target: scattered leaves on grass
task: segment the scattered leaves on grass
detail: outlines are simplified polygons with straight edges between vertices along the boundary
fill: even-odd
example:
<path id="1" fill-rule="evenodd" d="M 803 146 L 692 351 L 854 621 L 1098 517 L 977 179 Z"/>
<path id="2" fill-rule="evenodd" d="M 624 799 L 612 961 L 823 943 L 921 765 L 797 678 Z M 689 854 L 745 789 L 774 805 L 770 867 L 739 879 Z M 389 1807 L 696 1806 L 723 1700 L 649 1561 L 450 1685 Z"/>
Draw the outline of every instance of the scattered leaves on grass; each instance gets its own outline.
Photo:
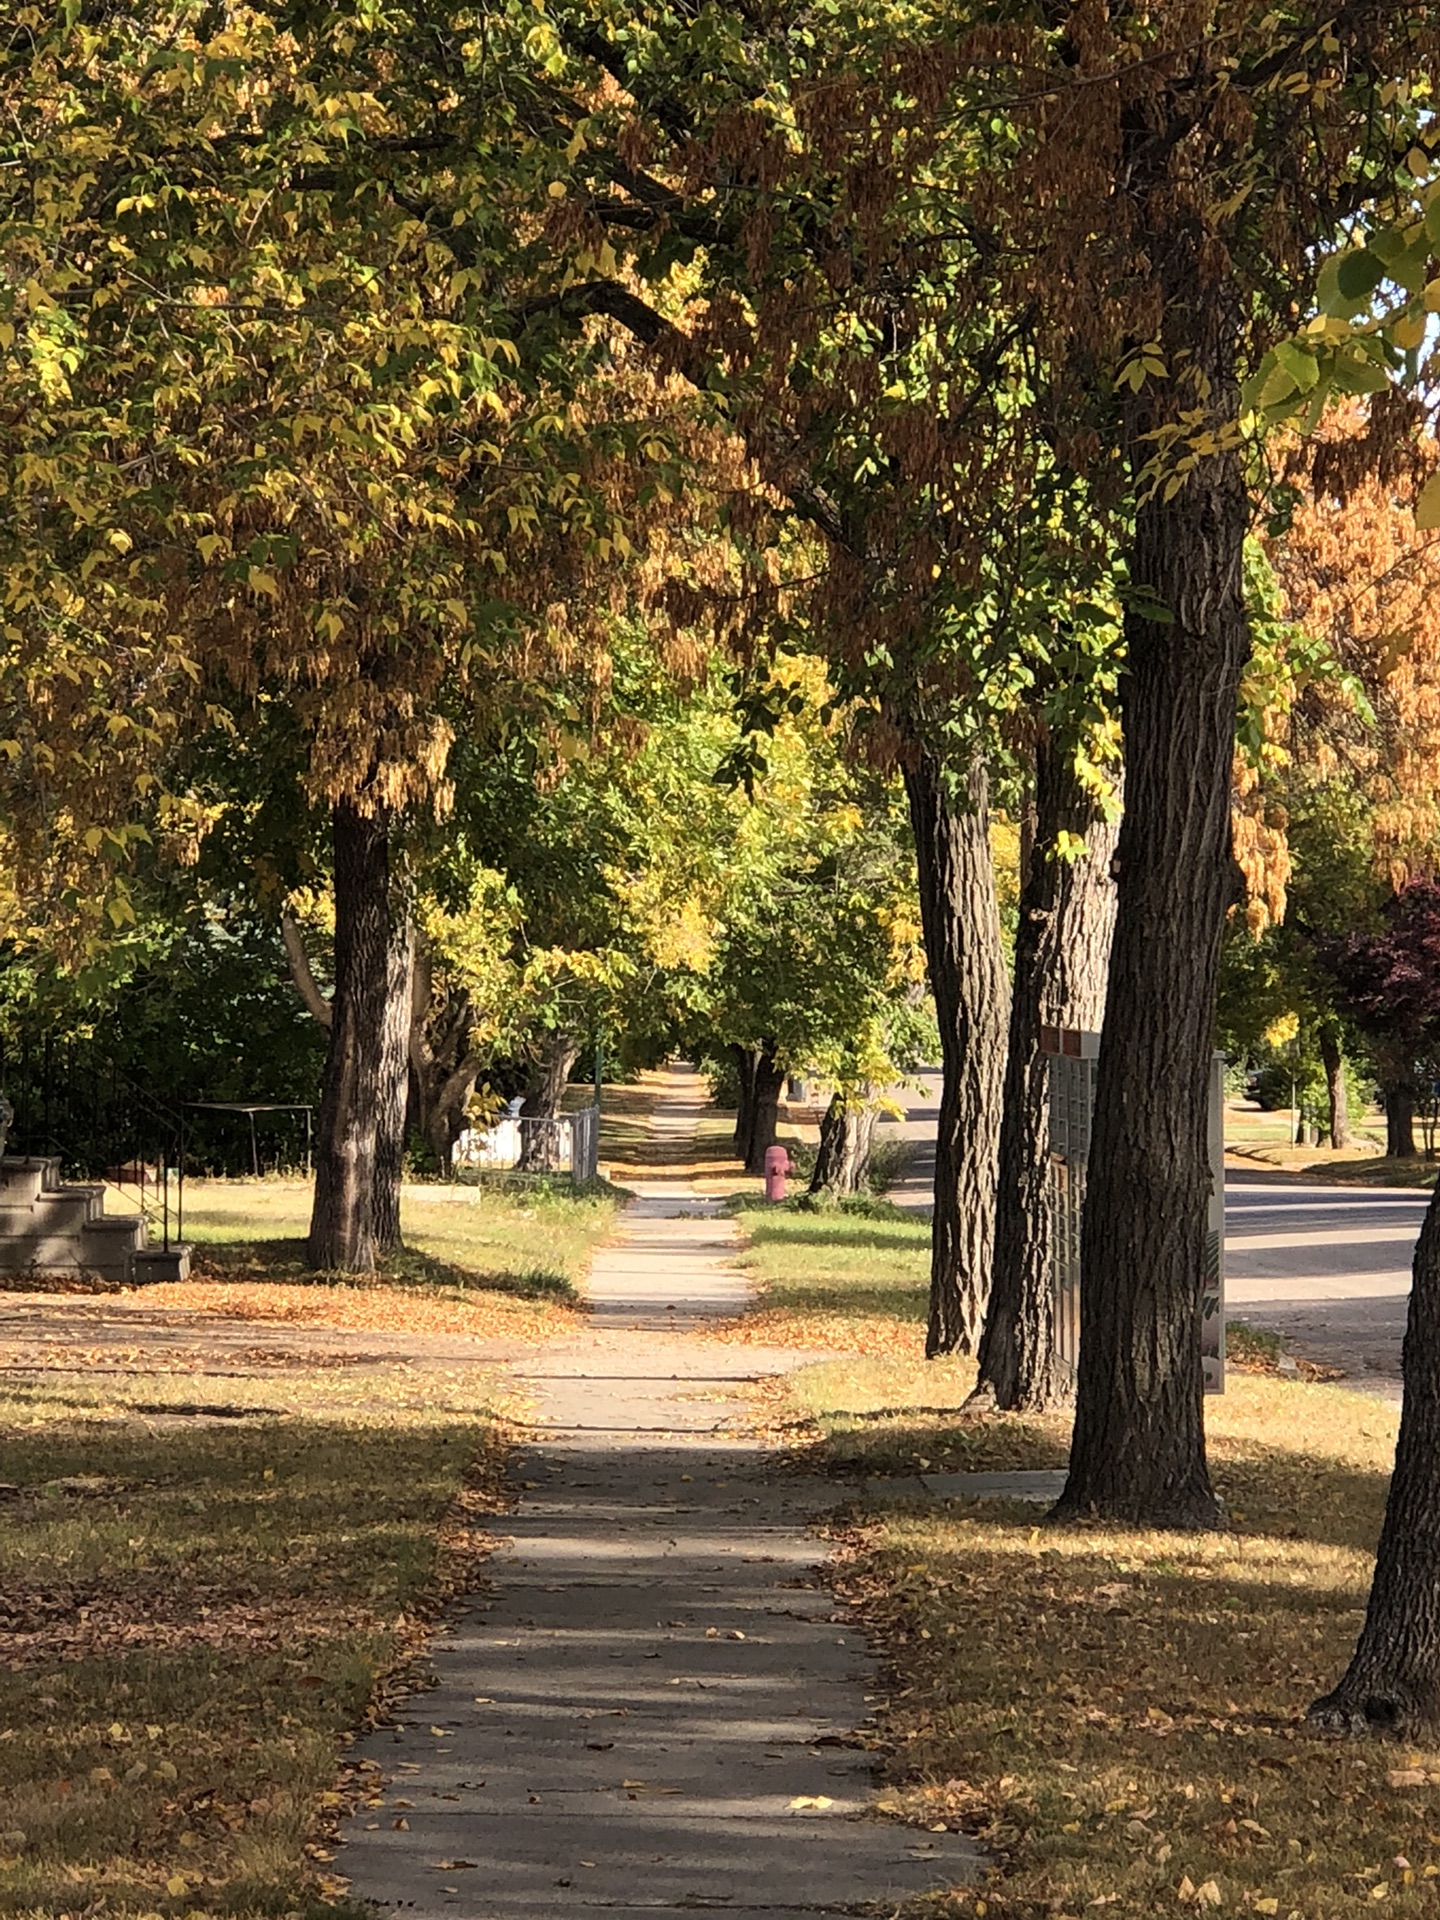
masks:
<path id="1" fill-rule="evenodd" d="M 885 1652 L 891 1669 L 874 1742 L 892 1777 L 880 1804 L 918 1828 L 944 1821 L 979 1836 L 1002 1871 L 982 1893 L 913 1909 L 1034 1919 L 1109 1909 L 1138 1916 L 1247 1912 L 1335 1920 L 1377 1903 L 1420 1914 L 1440 1872 L 1440 1843 L 1434 1836 L 1440 1756 L 1316 1740 L 1303 1730 L 1304 1706 L 1344 1668 L 1360 1622 L 1394 1434 L 1394 1409 L 1344 1390 L 1252 1375 L 1231 1380 L 1224 1402 L 1206 1404 L 1214 1474 L 1242 1524 L 1231 1534 L 1187 1536 L 1103 1528 L 1053 1529 L 1001 1503 L 899 1503 L 862 1509 L 837 1535 L 836 1585 Z M 904 1405 L 911 1369 L 862 1368 L 842 1362 L 800 1374 L 796 1394 L 838 1451 L 852 1447 L 855 1423 L 846 1384 L 913 1435 L 940 1435 L 948 1416 Z"/>
<path id="2" fill-rule="evenodd" d="M 363 1375 L 285 1365 L 283 1414 L 260 1429 L 246 1422 L 174 1421 L 170 1409 L 204 1400 L 203 1378 L 145 1368 L 142 1356 L 121 1374 L 81 1369 L 6 1375 L 0 1425 L 19 1488 L 0 1538 L 4 1652 L 0 1665 L 0 1893 L 8 1909 L 42 1915 L 103 1908 L 149 1913 L 169 1899 L 240 1913 L 289 1910 L 340 1889 L 321 1869 L 336 1822 L 355 1806 L 375 1804 L 373 1770 L 338 1765 L 346 1730 L 379 1719 L 414 1675 L 432 1619 L 457 1589 L 474 1587 L 489 1540 L 483 1522 L 504 1499 L 498 1449 L 483 1413 L 490 1376 L 477 1369 L 367 1369 Z M 227 1394 L 274 1393 L 276 1377 L 238 1370 L 229 1352 Z M 100 1444 L 108 1473 L 86 1476 Z"/>

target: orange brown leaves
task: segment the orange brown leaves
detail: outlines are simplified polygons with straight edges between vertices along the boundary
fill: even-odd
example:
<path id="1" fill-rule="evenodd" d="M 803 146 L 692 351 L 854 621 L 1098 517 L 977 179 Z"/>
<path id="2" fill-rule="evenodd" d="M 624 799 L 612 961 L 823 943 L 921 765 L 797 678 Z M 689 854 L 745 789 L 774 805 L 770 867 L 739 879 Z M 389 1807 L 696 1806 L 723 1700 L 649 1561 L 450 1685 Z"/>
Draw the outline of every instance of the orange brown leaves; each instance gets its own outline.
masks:
<path id="1" fill-rule="evenodd" d="M 1440 841 L 1440 535 L 1417 533 L 1413 508 L 1418 474 L 1435 464 L 1434 444 L 1404 447 L 1391 430 L 1396 421 L 1382 409 L 1378 421 L 1352 401 L 1319 430 L 1312 450 L 1297 454 L 1291 466 L 1310 487 L 1275 558 L 1290 617 L 1328 643 L 1342 666 L 1362 679 L 1373 700 L 1380 729 L 1380 751 L 1358 756 L 1374 798 L 1378 859 L 1400 883 L 1433 869 Z"/>

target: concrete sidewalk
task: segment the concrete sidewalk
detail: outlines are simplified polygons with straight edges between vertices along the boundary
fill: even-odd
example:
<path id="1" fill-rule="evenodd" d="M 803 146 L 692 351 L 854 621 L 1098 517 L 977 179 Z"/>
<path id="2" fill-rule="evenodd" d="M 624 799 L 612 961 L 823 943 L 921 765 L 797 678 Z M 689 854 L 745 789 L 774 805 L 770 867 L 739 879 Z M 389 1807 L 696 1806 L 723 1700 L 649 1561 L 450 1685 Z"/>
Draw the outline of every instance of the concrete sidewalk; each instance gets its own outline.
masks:
<path id="1" fill-rule="evenodd" d="M 433 1650 L 438 1685 L 357 1750 L 384 1770 L 384 1804 L 350 1822 L 336 1863 L 357 1896 L 413 1914 L 520 1920 L 598 1912 L 658 1920 L 709 1909 L 752 1920 L 831 1920 L 976 1878 L 981 1860 L 964 1836 L 903 1828 L 872 1814 L 874 1775 L 862 1735 L 877 1674 L 860 1632 L 838 1617 L 815 1564 L 824 1551 L 806 1527 L 834 1489 L 767 1473 L 767 1457 L 746 1429 L 748 1383 L 798 1364 L 794 1354 L 722 1346 L 693 1337 L 699 1322 L 737 1309 L 749 1287 L 733 1265 L 734 1224 L 681 1180 L 644 1181 L 613 1245 L 598 1254 L 588 1286 L 592 1330 L 541 1353 L 519 1379 L 533 1398 L 532 1441 L 515 1467 L 524 1493 L 494 1568 L 494 1598 L 470 1603 Z M 690 1131 L 703 1098 L 695 1075 L 674 1074 L 657 1115 L 657 1147 Z"/>

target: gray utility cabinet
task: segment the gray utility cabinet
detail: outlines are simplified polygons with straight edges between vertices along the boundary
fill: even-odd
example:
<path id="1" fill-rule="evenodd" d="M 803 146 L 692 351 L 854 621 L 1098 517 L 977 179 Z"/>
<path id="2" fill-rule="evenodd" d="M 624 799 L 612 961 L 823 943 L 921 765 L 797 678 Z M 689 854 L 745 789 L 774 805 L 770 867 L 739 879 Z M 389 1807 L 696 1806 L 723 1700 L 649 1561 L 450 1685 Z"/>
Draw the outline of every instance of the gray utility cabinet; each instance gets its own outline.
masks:
<path id="1" fill-rule="evenodd" d="M 1080 1322 L 1080 1233 L 1090 1146 L 1099 1033 L 1047 1026 L 1041 1030 L 1041 1047 L 1048 1075 L 1050 1148 L 1047 1190 L 1053 1228 L 1052 1245 L 1057 1350 L 1073 1371 L 1078 1363 Z M 1208 1139 L 1212 1181 L 1204 1271 L 1201 1281 L 1203 1378 L 1207 1394 L 1224 1391 L 1224 1184 L 1223 1105 L 1224 1056 L 1216 1053 L 1212 1063 Z"/>

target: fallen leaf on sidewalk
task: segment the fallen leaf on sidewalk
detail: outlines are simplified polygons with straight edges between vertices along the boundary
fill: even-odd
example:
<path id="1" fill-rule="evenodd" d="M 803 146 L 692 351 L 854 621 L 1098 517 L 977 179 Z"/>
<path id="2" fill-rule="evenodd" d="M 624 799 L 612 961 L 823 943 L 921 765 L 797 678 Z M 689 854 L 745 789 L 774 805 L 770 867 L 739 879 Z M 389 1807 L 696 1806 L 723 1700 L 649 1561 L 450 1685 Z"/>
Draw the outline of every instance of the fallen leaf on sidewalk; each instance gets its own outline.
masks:
<path id="1" fill-rule="evenodd" d="M 459 1858 L 426 1863 L 431 1870 L 450 1871 L 476 1868 L 480 1864 L 476 1861 Z"/>
<path id="2" fill-rule="evenodd" d="M 834 1803 L 831 1798 L 823 1795 L 808 1796 L 802 1795 L 792 1799 L 789 1804 L 791 1810 L 800 1811 L 829 1809 Z"/>

